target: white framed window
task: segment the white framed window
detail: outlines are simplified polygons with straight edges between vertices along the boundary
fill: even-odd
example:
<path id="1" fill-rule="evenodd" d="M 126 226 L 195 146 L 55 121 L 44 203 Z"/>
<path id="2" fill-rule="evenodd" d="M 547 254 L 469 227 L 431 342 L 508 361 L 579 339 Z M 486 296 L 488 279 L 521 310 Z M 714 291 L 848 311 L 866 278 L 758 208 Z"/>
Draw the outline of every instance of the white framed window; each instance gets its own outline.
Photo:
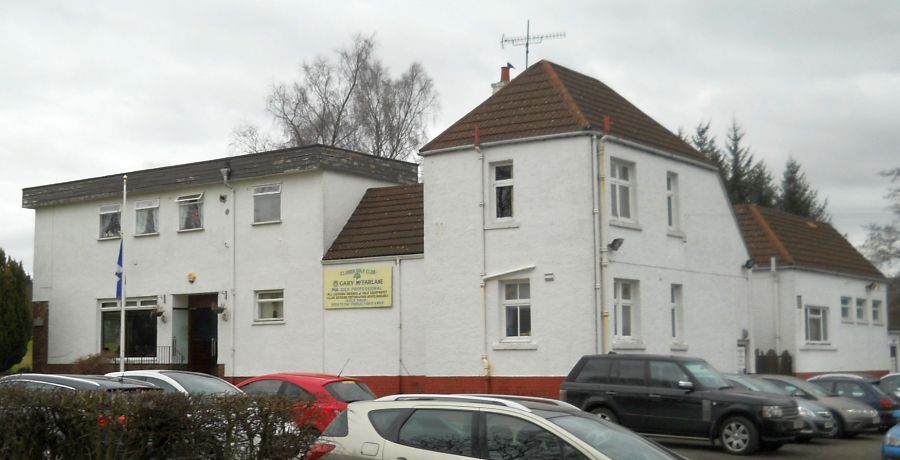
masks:
<path id="1" fill-rule="evenodd" d="M 805 311 L 805 337 L 807 342 L 828 342 L 828 329 L 827 327 L 828 307 L 806 306 Z"/>
<path id="2" fill-rule="evenodd" d="M 156 310 L 158 302 L 157 297 L 152 297 L 127 299 L 125 306 L 125 357 L 130 358 L 140 358 L 155 357 L 157 353 L 157 317 L 153 314 Z M 119 353 L 121 324 L 118 302 L 113 300 L 100 300 L 101 320 L 101 351 L 113 353 L 118 357 Z"/>
<path id="3" fill-rule="evenodd" d="M 119 204 L 101 206 L 99 210 L 99 239 L 105 239 L 116 238 L 120 237 L 121 231 L 121 212 Z"/>
<path id="4" fill-rule="evenodd" d="M 666 188 L 667 210 L 667 224 L 670 229 L 678 229 L 680 226 L 679 205 L 678 194 L 678 177 L 676 173 L 668 172 L 666 178 Z"/>
<path id="5" fill-rule="evenodd" d="M 841 296 L 841 317 L 842 321 L 851 321 L 851 297 Z"/>
<path id="6" fill-rule="evenodd" d="M 280 222 L 281 216 L 281 184 L 269 184 L 257 186 L 253 188 L 254 209 L 254 224 L 267 223 L 275 223 Z"/>
<path id="7" fill-rule="evenodd" d="M 179 231 L 199 230 L 203 230 L 203 193 L 197 194 L 183 195 L 174 200 L 179 204 Z"/>
<path id="8" fill-rule="evenodd" d="M 866 322 L 866 299 L 860 298 L 856 298 L 856 307 L 855 318 L 857 322 Z"/>
<path id="9" fill-rule="evenodd" d="M 519 338 L 530 337 L 532 333 L 531 328 L 531 316 L 530 283 L 528 280 L 519 280 L 515 281 L 509 281 L 501 283 L 502 295 L 502 307 L 504 312 L 505 322 L 505 338 Z"/>
<path id="10" fill-rule="evenodd" d="M 493 195 L 494 218 L 498 220 L 510 220 L 514 217 L 513 170 L 513 164 L 510 162 L 494 164 L 491 167 L 491 172 Z"/>
<path id="11" fill-rule="evenodd" d="M 284 321 L 284 294 L 283 290 L 265 290 L 255 292 L 256 300 L 256 314 L 255 321 L 260 322 Z"/>
<path id="12" fill-rule="evenodd" d="M 670 316 L 671 332 L 673 341 L 681 341 L 683 338 L 683 315 L 682 292 L 682 286 L 677 284 L 672 284 L 670 287 Z"/>
<path id="13" fill-rule="evenodd" d="M 873 323 L 882 323 L 881 312 L 881 308 L 882 302 L 881 300 L 873 299 L 871 302 L 871 318 Z"/>
<path id="14" fill-rule="evenodd" d="M 611 160 L 610 164 L 611 168 L 610 179 L 610 214 L 612 218 L 617 219 L 630 221 L 634 220 L 633 204 L 634 190 L 634 165 L 616 160 Z"/>
<path id="15" fill-rule="evenodd" d="M 135 202 L 135 214 L 136 218 L 135 227 L 135 235 L 147 235 L 158 234 L 159 230 L 159 199 L 152 199 L 150 200 L 143 200 Z"/>
<path id="16" fill-rule="evenodd" d="M 639 313 L 638 294 L 638 282 L 627 280 L 615 280 L 614 287 L 614 309 L 613 313 L 614 335 L 620 337 L 637 337 Z"/>

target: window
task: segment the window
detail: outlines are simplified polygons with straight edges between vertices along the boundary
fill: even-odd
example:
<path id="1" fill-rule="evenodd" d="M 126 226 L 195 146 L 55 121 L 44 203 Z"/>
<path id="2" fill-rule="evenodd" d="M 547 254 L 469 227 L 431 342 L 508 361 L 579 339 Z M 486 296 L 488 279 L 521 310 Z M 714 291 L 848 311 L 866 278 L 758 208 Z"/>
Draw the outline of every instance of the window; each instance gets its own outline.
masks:
<path id="1" fill-rule="evenodd" d="M 670 318 L 672 338 L 677 340 L 683 338 L 683 322 L 682 318 L 683 314 L 682 301 L 682 286 L 674 284 L 670 286 Z"/>
<path id="2" fill-rule="evenodd" d="M 521 337 L 527 337 L 531 335 L 530 294 L 530 285 L 529 281 L 519 281 L 517 282 L 507 282 L 502 285 L 503 291 L 503 305 L 505 313 L 506 329 L 506 337 L 510 338 Z"/>
<path id="3" fill-rule="evenodd" d="M 254 223 L 271 223 L 280 222 L 281 202 L 281 184 L 272 184 L 254 187 L 253 191 L 254 205 Z"/>
<path id="4" fill-rule="evenodd" d="M 617 378 L 612 382 L 625 385 L 645 385 L 645 360 L 640 360 L 622 359 L 618 361 L 618 371 Z"/>
<path id="5" fill-rule="evenodd" d="M 473 440 L 474 412 L 459 410 L 448 410 L 424 409 L 415 411 L 406 421 L 400 429 L 398 435 L 398 443 L 421 449 L 449 454 L 473 457 Z"/>
<path id="6" fill-rule="evenodd" d="M 176 201 L 179 205 L 179 231 L 198 230 L 203 228 L 203 193 L 197 194 L 179 196 Z"/>
<path id="7" fill-rule="evenodd" d="M 558 459 L 575 460 L 586 459 L 575 448 L 567 444 L 548 431 L 528 421 L 506 415 L 485 413 L 486 439 L 489 460 L 532 459 Z"/>
<path id="8" fill-rule="evenodd" d="M 621 337 L 629 337 L 636 336 L 637 316 L 637 282 L 621 280 L 616 280 L 614 288 L 614 307 L 613 318 L 615 335 Z"/>
<path id="9" fill-rule="evenodd" d="M 156 318 L 153 314 L 156 309 L 157 302 L 156 298 L 130 299 L 126 302 L 125 313 L 125 357 L 155 357 L 157 349 L 157 323 Z M 118 356 L 120 341 L 120 313 L 117 301 L 101 301 L 101 347 L 103 352 L 112 352 Z"/>
<path id="10" fill-rule="evenodd" d="M 495 219 L 511 219 L 513 215 L 513 165 L 510 163 L 506 164 L 493 165 L 492 186 L 494 190 L 494 197 Z"/>
<path id="11" fill-rule="evenodd" d="M 610 186 L 611 204 L 611 217 L 624 220 L 633 220 L 632 204 L 633 200 L 633 165 L 613 160 L 611 162 Z"/>
<path id="12" fill-rule="evenodd" d="M 679 381 L 690 381 L 690 379 L 679 366 L 678 364 L 672 361 L 649 361 L 650 383 L 651 386 L 677 389 Z"/>
<path id="13" fill-rule="evenodd" d="M 281 321 L 284 319 L 283 304 L 283 290 L 272 290 L 270 291 L 256 291 L 256 297 L 257 311 L 256 321 Z"/>
<path id="14" fill-rule="evenodd" d="M 882 322 L 881 315 L 881 300 L 872 300 L 871 305 L 871 318 L 873 322 L 878 323 Z"/>
<path id="15" fill-rule="evenodd" d="M 154 198 L 153 200 L 148 200 L 136 201 L 135 206 L 136 223 L 135 230 L 135 235 L 149 235 L 158 233 L 158 222 L 159 200 Z"/>
<path id="16" fill-rule="evenodd" d="M 823 307 L 807 306 L 805 310 L 806 320 L 806 341 L 811 342 L 825 342 L 828 340 L 827 321 L 827 308 Z"/>
<path id="17" fill-rule="evenodd" d="M 841 297 L 841 320 L 851 320 L 851 312 L 850 308 L 851 298 L 849 297 Z"/>
<path id="18" fill-rule="evenodd" d="M 99 219 L 99 239 L 119 237 L 121 228 L 120 223 L 121 212 L 120 211 L 120 205 L 117 204 L 113 205 L 100 206 Z"/>
<path id="19" fill-rule="evenodd" d="M 245 385 L 241 388 L 245 393 L 253 395 L 260 395 L 273 396 L 278 394 L 283 381 L 271 379 L 260 379 Z"/>
<path id="20" fill-rule="evenodd" d="M 866 320 L 866 299 L 856 298 L 856 314 L 855 318 L 857 322 L 862 322 Z"/>
<path id="21" fill-rule="evenodd" d="M 673 173 L 667 173 L 666 182 L 667 210 L 667 221 L 669 229 L 675 229 L 679 228 L 678 201 L 677 175 Z"/>

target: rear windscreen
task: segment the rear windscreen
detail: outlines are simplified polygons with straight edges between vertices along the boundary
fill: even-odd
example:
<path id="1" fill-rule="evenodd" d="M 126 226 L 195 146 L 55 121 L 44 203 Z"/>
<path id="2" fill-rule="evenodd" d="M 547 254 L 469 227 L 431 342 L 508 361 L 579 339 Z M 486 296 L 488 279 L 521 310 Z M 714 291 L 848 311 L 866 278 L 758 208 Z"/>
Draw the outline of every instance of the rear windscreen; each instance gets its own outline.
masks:
<path id="1" fill-rule="evenodd" d="M 364 383 L 353 381 L 342 381 L 331 383 L 325 386 L 326 390 L 334 397 L 338 400 L 347 403 L 358 401 L 374 400 L 375 397 L 371 390 Z"/>

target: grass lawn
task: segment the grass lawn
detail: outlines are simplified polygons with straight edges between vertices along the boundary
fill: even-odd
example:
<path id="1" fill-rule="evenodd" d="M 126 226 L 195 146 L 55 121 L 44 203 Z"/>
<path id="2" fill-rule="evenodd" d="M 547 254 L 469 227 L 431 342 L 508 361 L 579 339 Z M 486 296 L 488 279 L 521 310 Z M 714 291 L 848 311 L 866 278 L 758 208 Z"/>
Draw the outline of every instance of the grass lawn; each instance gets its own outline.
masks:
<path id="1" fill-rule="evenodd" d="M 13 366 L 10 371 L 14 373 L 19 371 L 18 370 L 22 368 L 32 369 L 32 341 L 29 341 L 28 344 L 27 351 L 21 362 Z"/>

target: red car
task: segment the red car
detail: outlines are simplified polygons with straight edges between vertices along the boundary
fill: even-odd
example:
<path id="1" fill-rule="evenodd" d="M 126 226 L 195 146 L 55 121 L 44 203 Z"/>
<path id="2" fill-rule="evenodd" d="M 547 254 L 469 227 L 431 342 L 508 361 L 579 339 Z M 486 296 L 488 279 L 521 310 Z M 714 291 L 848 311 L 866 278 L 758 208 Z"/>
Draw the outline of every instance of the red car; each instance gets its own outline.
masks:
<path id="1" fill-rule="evenodd" d="M 275 395 L 293 397 L 314 403 L 311 408 L 298 410 L 295 416 L 298 428 L 314 430 L 320 434 L 340 412 L 344 410 L 350 402 L 375 399 L 375 396 L 366 384 L 356 379 L 332 375 L 303 373 L 276 373 L 250 378 L 235 385 L 249 395 Z"/>

